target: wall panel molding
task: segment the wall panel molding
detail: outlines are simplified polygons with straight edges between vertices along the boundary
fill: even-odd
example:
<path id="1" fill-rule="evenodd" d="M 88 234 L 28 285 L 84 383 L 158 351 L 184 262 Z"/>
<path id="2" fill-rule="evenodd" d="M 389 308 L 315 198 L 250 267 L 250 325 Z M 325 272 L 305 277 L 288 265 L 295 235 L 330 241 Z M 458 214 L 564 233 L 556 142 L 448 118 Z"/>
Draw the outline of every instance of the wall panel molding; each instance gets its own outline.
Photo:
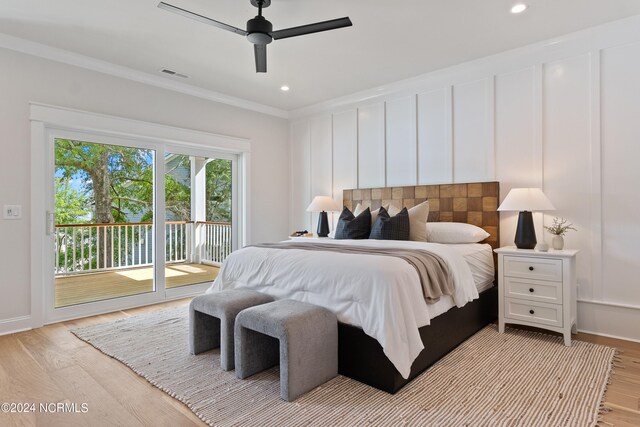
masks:
<path id="1" fill-rule="evenodd" d="M 333 199 L 341 206 L 343 201 L 342 192 L 344 189 L 355 188 L 358 186 L 358 112 L 356 108 L 339 113 L 333 114 Z M 334 215 L 334 220 L 336 220 L 337 215 Z"/>
<path id="2" fill-rule="evenodd" d="M 360 108 L 358 110 L 358 183 L 361 188 L 386 186 L 386 167 L 385 106 L 382 102 Z"/>
<path id="3" fill-rule="evenodd" d="M 597 49 L 590 54 L 590 70 L 592 82 L 591 87 L 591 148 L 590 152 L 591 164 L 591 213 L 592 217 L 591 226 L 591 248 L 592 284 L 592 297 L 601 301 L 604 295 L 603 285 L 604 279 L 602 266 L 603 262 L 602 245 L 602 157 L 601 118 L 601 50 Z"/>
<path id="4" fill-rule="evenodd" d="M 306 208 L 309 204 L 311 200 L 311 159 L 310 136 L 310 125 L 307 119 L 291 123 L 291 205 L 292 209 L 290 217 L 290 230 L 300 230 L 304 229 L 311 230 L 311 218 L 310 214 L 306 212 Z"/>
<path id="5" fill-rule="evenodd" d="M 417 185 L 417 161 L 407 161 L 407 159 L 415 159 L 417 151 L 416 95 L 412 96 L 399 98 L 385 103 L 385 143 L 386 186 L 404 186 Z"/>
<path id="6" fill-rule="evenodd" d="M 640 216 L 640 195 L 638 191 L 640 154 L 640 120 L 640 102 L 637 95 L 640 91 L 640 41 L 606 49 L 601 52 L 600 66 L 601 98 L 601 168 L 602 218 L 602 299 L 620 303 L 640 305 L 638 301 L 638 274 L 640 261 L 640 228 L 637 221 Z"/>
<path id="7" fill-rule="evenodd" d="M 417 136 L 418 140 L 417 153 L 417 160 L 418 184 L 429 184 L 453 182 L 453 115 L 452 104 L 453 90 L 451 85 L 437 90 L 417 94 L 417 106 L 416 110 L 417 122 Z"/>
<path id="8" fill-rule="evenodd" d="M 349 183 L 359 188 L 412 184 L 436 184 L 449 182 L 499 180 L 502 200 L 513 187 L 542 187 L 559 210 L 535 215 L 538 241 L 551 241 L 551 236 L 542 228 L 555 216 L 564 216 L 579 229 L 565 236 L 567 247 L 580 249 L 578 264 L 579 328 L 586 331 L 632 339 L 639 338 L 624 322 L 638 322 L 640 318 L 640 290 L 632 286 L 640 266 L 637 219 L 640 215 L 640 197 L 636 187 L 640 177 L 636 167 L 640 160 L 640 98 L 634 95 L 640 90 L 640 20 L 639 16 L 630 19 L 465 64 L 390 85 L 388 90 L 365 97 L 360 94 L 323 104 L 318 112 L 340 104 L 333 114 L 333 191 L 336 198 Z M 502 245 L 513 245 L 517 213 L 503 212 L 501 216 Z M 297 113 L 304 114 L 317 110 L 308 109 Z"/>
<path id="9" fill-rule="evenodd" d="M 492 93 L 493 89 L 492 78 L 484 77 L 480 79 L 455 85 L 453 91 L 453 182 L 464 182 L 487 181 L 494 179 L 495 174 L 493 170 L 494 144 L 492 140 L 493 130 L 493 114 L 494 106 L 490 103 L 493 99 Z"/>

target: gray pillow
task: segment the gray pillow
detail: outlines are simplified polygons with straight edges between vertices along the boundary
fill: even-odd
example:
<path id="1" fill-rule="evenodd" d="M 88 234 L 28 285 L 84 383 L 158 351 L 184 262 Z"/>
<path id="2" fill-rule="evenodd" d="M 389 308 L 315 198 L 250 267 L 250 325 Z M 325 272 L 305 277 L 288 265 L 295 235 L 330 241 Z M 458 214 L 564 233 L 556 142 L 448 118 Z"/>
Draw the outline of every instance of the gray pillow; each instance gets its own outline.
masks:
<path id="1" fill-rule="evenodd" d="M 410 234 L 410 223 L 408 211 L 404 207 L 396 216 L 390 217 L 388 211 L 383 207 L 381 207 L 376 220 L 371 229 L 369 239 L 388 240 L 409 240 Z"/>
<path id="2" fill-rule="evenodd" d="M 369 236 L 371 228 L 371 214 L 369 208 L 362 212 L 356 217 L 348 208 L 344 207 L 337 224 L 334 239 L 367 239 Z"/>

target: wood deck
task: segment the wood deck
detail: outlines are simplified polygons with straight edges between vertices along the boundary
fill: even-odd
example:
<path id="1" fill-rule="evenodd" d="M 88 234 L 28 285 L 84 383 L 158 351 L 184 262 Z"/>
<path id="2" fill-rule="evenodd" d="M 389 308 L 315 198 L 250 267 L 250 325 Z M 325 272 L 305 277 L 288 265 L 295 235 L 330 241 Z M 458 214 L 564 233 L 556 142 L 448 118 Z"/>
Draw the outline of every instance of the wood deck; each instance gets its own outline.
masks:
<path id="1" fill-rule="evenodd" d="M 55 281 L 55 308 L 145 293 L 153 291 L 153 267 L 140 267 L 130 269 L 105 272 L 81 274 L 57 277 Z M 217 276 L 219 268 L 214 266 L 199 264 L 185 264 L 169 264 L 165 269 L 166 287 L 171 288 L 200 283 L 213 281 Z"/>

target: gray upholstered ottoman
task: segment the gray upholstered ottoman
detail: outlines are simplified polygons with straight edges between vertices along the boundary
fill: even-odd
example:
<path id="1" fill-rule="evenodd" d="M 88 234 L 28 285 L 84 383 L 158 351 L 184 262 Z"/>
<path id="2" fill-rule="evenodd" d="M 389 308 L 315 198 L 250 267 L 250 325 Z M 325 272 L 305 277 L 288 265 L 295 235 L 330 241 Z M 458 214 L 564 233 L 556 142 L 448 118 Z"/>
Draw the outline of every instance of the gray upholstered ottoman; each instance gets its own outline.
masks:
<path id="1" fill-rule="evenodd" d="M 272 297 L 259 292 L 247 290 L 232 289 L 199 296 L 191 300 L 190 307 L 189 340 L 191 354 L 197 354 L 220 346 L 221 369 L 228 371 L 234 369 L 234 325 L 237 314 L 244 309 L 273 301 Z"/>
<path id="2" fill-rule="evenodd" d="M 280 300 L 274 302 L 246 309 L 237 315 L 235 327 L 235 345 L 236 377 L 243 379 L 273 366 L 280 362 L 280 394 L 282 399 L 290 401 L 324 383 L 338 374 L 338 333 L 336 316 L 329 310 L 310 304 L 293 300 Z"/>

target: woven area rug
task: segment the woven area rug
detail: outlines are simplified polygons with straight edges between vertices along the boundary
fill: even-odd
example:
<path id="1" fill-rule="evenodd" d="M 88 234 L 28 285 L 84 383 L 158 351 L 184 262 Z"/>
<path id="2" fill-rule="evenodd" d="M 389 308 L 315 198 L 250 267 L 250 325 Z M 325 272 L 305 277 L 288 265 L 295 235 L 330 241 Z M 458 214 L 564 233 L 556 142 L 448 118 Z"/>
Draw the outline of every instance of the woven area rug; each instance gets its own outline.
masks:
<path id="1" fill-rule="evenodd" d="M 597 424 L 616 349 L 574 340 L 572 347 L 565 347 L 559 337 L 513 329 L 502 335 L 490 324 L 396 394 L 391 395 L 345 377 L 339 376 L 290 403 L 279 399 L 279 372 L 276 367 L 245 380 L 237 380 L 233 372 L 224 372 L 219 367 L 219 351 L 215 350 L 196 356 L 188 354 L 188 308 L 178 308 L 128 318 L 72 331 L 76 336 L 125 364 L 154 385 L 184 403 L 207 424 L 225 426 L 296 426 L 301 425 L 334 426 L 391 426 L 400 425 L 453 426 L 588 426 Z"/>

